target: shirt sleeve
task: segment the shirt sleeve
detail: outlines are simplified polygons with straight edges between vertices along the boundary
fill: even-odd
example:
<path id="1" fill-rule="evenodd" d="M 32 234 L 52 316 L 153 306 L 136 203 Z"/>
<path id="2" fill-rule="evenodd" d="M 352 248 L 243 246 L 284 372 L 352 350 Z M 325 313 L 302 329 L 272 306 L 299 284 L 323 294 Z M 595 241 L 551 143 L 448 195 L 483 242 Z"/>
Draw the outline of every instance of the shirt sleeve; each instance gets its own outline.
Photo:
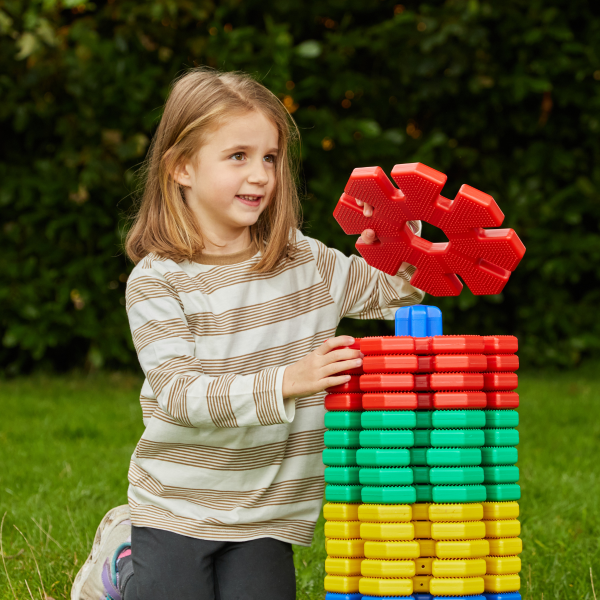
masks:
<path id="1" fill-rule="evenodd" d="M 317 267 L 321 276 L 326 282 L 335 301 L 339 308 L 339 318 L 372 319 L 393 319 L 397 308 L 403 306 L 418 304 L 424 299 L 424 292 L 412 286 L 410 280 L 416 269 L 407 263 L 402 263 L 396 275 L 391 276 L 368 265 L 362 257 L 355 255 L 348 257 L 337 250 L 329 248 L 317 240 L 311 240 L 316 247 L 316 254 Z M 411 226 L 416 234 L 421 235 L 421 221 L 412 221 Z"/>
<path id="2" fill-rule="evenodd" d="M 134 269 L 128 281 L 126 293 L 126 305 L 133 340 L 141 366 L 160 408 L 178 424 L 189 427 L 211 426 L 224 428 L 279 424 L 293 421 L 295 413 L 294 399 L 284 400 L 282 392 L 284 367 L 267 368 L 251 375 L 226 374 L 213 377 L 204 373 L 201 361 L 195 355 L 195 346 L 198 341 L 189 328 L 181 299 L 175 290 L 158 270 L 148 266 L 151 262 L 146 260 Z"/>

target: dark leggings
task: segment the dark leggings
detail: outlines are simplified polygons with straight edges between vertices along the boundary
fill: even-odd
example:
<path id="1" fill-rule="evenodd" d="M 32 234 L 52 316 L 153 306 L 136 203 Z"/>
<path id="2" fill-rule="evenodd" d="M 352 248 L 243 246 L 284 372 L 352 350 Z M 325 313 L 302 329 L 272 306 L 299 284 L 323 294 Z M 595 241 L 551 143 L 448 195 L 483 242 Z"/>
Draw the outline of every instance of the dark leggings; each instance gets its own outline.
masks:
<path id="1" fill-rule="evenodd" d="M 125 580 L 124 600 L 294 600 L 296 596 L 295 589 L 295 572 L 291 544 L 271 538 L 264 538 L 242 542 L 212 541 L 197 539 L 158 529 L 132 526 L 132 555 L 133 575 L 126 573 L 121 574 L 130 578 Z"/>

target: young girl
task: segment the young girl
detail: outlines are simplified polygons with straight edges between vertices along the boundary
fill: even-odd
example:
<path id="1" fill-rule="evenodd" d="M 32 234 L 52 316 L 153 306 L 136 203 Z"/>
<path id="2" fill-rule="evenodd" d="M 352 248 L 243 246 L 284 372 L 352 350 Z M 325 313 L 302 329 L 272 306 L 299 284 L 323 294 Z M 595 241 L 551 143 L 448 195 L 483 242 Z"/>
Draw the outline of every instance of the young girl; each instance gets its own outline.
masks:
<path id="1" fill-rule="evenodd" d="M 72 599 L 155 600 L 286 600 L 295 598 L 295 579 L 291 544 L 310 545 L 322 502 L 324 486 L 322 456 L 325 389 L 350 379 L 341 373 L 362 363 L 360 351 L 345 348 L 354 342 L 349 336 L 333 337 L 342 317 L 392 319 L 396 307 L 420 302 L 423 294 L 408 283 L 414 269 L 405 263 L 395 278 L 371 268 L 358 256 L 348 257 L 299 232 L 299 206 L 289 148 L 298 131 L 279 99 L 247 75 L 194 68 L 174 83 L 148 157 L 146 185 L 139 212 L 127 239 L 127 254 L 136 264 L 127 283 L 127 309 L 134 343 L 146 378 L 140 397 L 146 429 L 132 456 L 129 474 L 128 506 L 111 510 L 100 524 L 91 554 L 75 581 Z M 367 243 L 376 239 L 373 230 L 362 234 Z"/>

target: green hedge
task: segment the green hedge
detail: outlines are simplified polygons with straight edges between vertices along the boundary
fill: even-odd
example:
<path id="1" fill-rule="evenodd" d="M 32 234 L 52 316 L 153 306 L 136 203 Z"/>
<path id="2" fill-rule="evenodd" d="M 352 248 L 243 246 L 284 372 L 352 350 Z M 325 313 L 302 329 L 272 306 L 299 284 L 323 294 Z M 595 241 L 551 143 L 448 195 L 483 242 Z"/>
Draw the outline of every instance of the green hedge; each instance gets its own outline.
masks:
<path id="1" fill-rule="evenodd" d="M 388 172 L 395 163 L 421 161 L 448 174 L 447 197 L 465 182 L 494 196 L 506 215 L 505 225 L 516 229 L 528 252 L 501 296 L 475 297 L 465 289 L 459 298 L 427 299 L 443 308 L 447 332 L 517 333 L 525 362 L 571 364 L 600 349 L 600 327 L 596 312 L 600 299 L 600 23 L 598 6 L 582 0 L 508 0 L 501 2 L 470 0 L 399 4 L 382 0 L 332 0 L 308 3 L 286 0 L 266 4 L 257 0 L 141 2 L 122 0 L 94 3 L 6 0 L 0 4 L 0 125 L 1 129 L 0 196 L 3 247 L 0 256 L 0 366 L 9 374 L 36 368 L 136 366 L 123 304 L 125 282 L 131 267 L 120 248 L 136 182 L 135 175 L 157 123 L 170 81 L 182 69 L 199 64 L 251 72 L 285 100 L 302 130 L 303 144 L 305 228 L 308 234 L 350 253 L 355 241 L 344 234 L 330 215 L 353 167 L 379 165 Z M 353 322 L 342 327 L 353 332 L 387 331 L 386 324 Z M 434 241 L 438 232 L 426 227 L 426 235 Z"/>

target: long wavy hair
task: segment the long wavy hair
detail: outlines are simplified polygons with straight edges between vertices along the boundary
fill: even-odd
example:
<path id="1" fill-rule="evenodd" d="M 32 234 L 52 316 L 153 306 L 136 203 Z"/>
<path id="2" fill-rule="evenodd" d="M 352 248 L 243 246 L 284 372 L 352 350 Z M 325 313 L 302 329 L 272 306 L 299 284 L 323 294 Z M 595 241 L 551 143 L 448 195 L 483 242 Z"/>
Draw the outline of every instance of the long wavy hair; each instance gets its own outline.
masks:
<path id="1" fill-rule="evenodd" d="M 261 260 L 251 268 L 259 272 L 269 271 L 285 257 L 293 255 L 293 231 L 300 226 L 300 206 L 297 189 L 297 150 L 300 140 L 297 126 L 280 100 L 264 86 L 247 74 L 236 72 L 226 73 L 204 67 L 189 70 L 173 82 L 159 126 L 153 139 L 142 172 L 144 184 L 134 221 L 125 241 L 126 253 L 135 264 L 151 252 L 178 262 L 197 257 L 204 248 L 202 228 L 186 203 L 182 190 L 172 176 L 176 167 L 196 154 L 209 133 L 229 118 L 253 111 L 259 111 L 272 121 L 278 132 L 279 151 L 277 160 L 275 188 L 270 202 L 251 229 L 252 240 L 262 252 Z"/>

